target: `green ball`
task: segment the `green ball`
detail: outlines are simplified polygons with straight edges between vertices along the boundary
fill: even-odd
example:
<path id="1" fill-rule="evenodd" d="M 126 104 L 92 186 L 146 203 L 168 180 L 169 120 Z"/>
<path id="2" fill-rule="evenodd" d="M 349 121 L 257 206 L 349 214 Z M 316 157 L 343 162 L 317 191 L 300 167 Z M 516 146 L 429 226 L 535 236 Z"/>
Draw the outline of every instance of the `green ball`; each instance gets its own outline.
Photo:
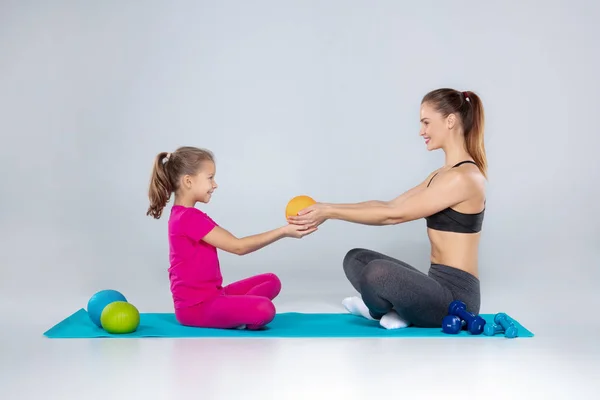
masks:
<path id="1" fill-rule="evenodd" d="M 136 307 L 129 303 L 124 301 L 114 301 L 106 306 L 102 311 L 100 320 L 102 326 L 108 333 L 115 334 L 125 334 L 134 332 L 138 328 L 140 321 L 140 314 Z"/>

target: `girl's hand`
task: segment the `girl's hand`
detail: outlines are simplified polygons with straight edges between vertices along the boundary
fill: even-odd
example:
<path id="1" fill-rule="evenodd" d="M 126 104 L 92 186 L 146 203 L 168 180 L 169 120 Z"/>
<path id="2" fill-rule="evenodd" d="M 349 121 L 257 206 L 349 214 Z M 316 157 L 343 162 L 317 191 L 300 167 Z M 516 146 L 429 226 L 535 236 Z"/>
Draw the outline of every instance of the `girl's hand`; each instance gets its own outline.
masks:
<path id="1" fill-rule="evenodd" d="M 300 225 L 307 229 L 313 229 L 317 227 L 321 224 L 327 219 L 326 211 L 328 206 L 322 203 L 317 203 L 300 211 L 297 216 L 292 216 L 287 219 L 290 224 Z"/>
<path id="2" fill-rule="evenodd" d="M 301 238 L 310 234 L 317 230 L 317 228 L 310 228 L 310 229 L 300 225 L 293 224 L 289 224 L 289 225 L 283 227 L 283 231 L 286 237 Z"/>

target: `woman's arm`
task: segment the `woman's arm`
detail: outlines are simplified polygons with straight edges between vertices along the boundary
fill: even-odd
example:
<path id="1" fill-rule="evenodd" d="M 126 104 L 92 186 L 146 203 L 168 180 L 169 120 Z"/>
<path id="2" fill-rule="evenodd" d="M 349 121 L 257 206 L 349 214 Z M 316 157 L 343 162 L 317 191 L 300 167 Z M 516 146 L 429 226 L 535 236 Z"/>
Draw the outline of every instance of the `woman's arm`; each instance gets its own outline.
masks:
<path id="1" fill-rule="evenodd" d="M 466 200 L 474 194 L 475 186 L 469 177 L 459 172 L 450 171 L 444 174 L 434 186 L 418 191 L 399 202 L 383 207 L 370 207 L 360 211 L 348 209 L 341 209 L 335 206 L 327 207 L 325 215 L 329 218 L 370 225 L 392 225 L 411 221 L 426 217 L 444 209 L 453 206 Z"/>
<path id="2" fill-rule="evenodd" d="M 399 198 L 384 205 L 375 205 L 355 207 L 342 206 L 335 204 L 318 204 L 301 211 L 298 217 L 293 217 L 288 220 L 292 223 L 303 225 L 309 228 L 316 226 L 326 219 L 335 219 L 367 225 L 389 225 L 407 222 L 425 217 L 464 201 L 471 197 L 477 191 L 477 186 L 470 176 L 456 171 L 450 171 L 439 177 L 434 187 L 416 189 L 409 195 Z"/>
<path id="3" fill-rule="evenodd" d="M 340 208 L 349 209 L 362 209 L 371 207 L 376 206 L 385 206 L 396 205 L 400 203 L 410 197 L 426 188 L 430 180 L 438 171 L 438 169 L 429 175 L 426 179 L 416 186 L 406 191 L 400 195 L 393 199 L 388 201 L 374 200 L 367 201 L 356 203 L 336 204 L 336 207 Z"/>
<path id="4" fill-rule="evenodd" d="M 401 203 L 405 200 L 409 198 L 427 188 L 428 185 L 431 180 L 439 171 L 439 169 L 429 174 L 427 178 L 418 185 L 405 192 L 399 196 L 388 202 L 388 205 L 397 205 Z"/>

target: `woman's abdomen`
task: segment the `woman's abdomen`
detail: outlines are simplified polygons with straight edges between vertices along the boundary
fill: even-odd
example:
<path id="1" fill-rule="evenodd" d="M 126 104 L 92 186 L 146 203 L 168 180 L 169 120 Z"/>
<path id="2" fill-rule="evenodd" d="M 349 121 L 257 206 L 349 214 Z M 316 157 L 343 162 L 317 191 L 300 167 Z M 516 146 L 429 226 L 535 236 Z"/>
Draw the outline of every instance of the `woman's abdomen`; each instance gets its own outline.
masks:
<path id="1" fill-rule="evenodd" d="M 436 231 L 428 228 L 428 234 L 431 245 L 431 262 L 437 264 L 442 264 L 463 270 L 477 277 L 478 277 L 478 253 L 480 233 L 470 234 Z"/>

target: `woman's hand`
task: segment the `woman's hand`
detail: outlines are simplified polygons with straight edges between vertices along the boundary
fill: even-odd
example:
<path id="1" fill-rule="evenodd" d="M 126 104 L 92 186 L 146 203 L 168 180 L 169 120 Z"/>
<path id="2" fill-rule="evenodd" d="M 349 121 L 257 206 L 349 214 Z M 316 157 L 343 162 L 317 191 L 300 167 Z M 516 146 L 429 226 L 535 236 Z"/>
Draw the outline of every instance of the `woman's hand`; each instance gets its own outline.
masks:
<path id="1" fill-rule="evenodd" d="M 301 238 L 310 234 L 317 230 L 317 228 L 307 228 L 304 226 L 290 223 L 282 228 L 283 232 L 286 237 Z"/>
<path id="2" fill-rule="evenodd" d="M 321 203 L 317 203 L 299 211 L 298 216 L 292 216 L 288 217 L 288 223 L 302 226 L 307 229 L 316 229 L 317 227 L 328 219 L 326 212 L 328 208 L 327 204 Z"/>

